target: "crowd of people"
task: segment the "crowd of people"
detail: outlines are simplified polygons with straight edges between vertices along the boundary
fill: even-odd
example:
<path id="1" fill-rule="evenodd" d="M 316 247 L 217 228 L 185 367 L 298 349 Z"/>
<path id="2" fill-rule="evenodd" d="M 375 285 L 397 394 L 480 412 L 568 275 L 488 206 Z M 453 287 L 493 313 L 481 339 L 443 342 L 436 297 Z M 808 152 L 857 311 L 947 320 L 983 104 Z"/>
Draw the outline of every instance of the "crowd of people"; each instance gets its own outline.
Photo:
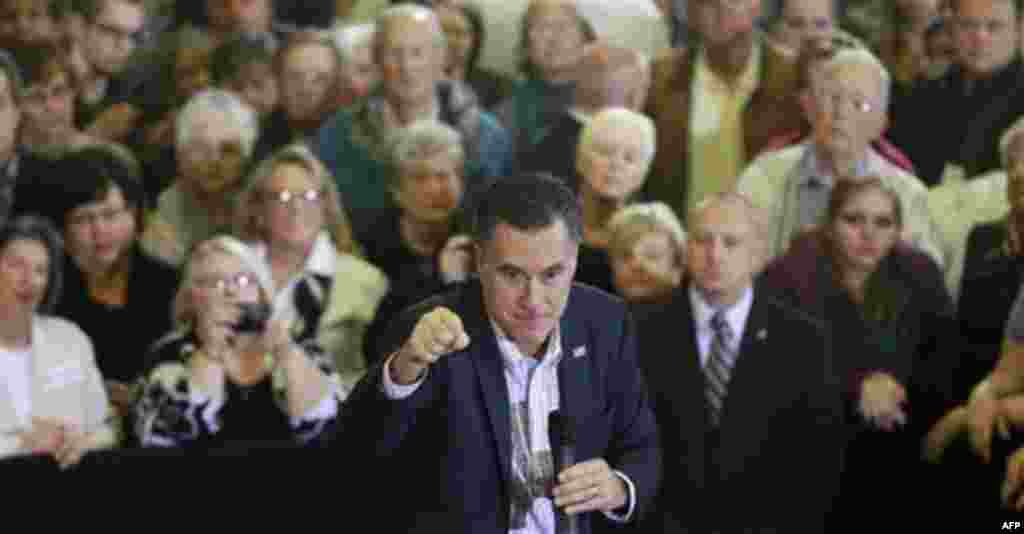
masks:
<path id="1" fill-rule="evenodd" d="M 1024 51 L 1024 1 L 1005 0 L 0 0 L 0 459 L 47 458 L 65 470 L 100 450 L 174 449 L 196 454 L 234 444 L 267 443 L 307 450 L 343 446 L 371 466 L 408 482 L 390 498 L 415 504 L 380 519 L 382 532 L 590 533 L 609 528 L 641 533 L 716 532 L 775 524 L 815 533 L 865 512 L 907 515 L 947 502 L 974 512 L 1024 508 L 1024 315 Z"/>

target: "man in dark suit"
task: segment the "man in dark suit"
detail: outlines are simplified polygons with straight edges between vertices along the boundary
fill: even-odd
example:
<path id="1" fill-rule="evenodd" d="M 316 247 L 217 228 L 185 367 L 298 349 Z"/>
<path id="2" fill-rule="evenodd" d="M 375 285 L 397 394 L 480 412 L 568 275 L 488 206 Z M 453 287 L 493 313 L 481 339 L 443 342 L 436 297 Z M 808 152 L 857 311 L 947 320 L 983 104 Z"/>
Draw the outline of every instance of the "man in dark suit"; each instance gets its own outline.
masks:
<path id="1" fill-rule="evenodd" d="M 820 532 L 835 495 L 841 466 L 840 394 L 831 366 L 829 338 L 820 324 L 769 299 L 753 282 L 766 250 L 757 211 L 747 198 L 735 193 L 714 194 L 695 208 L 688 227 L 691 231 L 687 254 L 689 280 L 666 306 L 637 310 L 641 360 L 659 427 L 665 461 L 664 482 L 650 518 L 644 522 L 648 532 L 731 532 L 740 527 L 785 527 L 785 531 Z"/>
<path id="2" fill-rule="evenodd" d="M 385 477 L 402 483 L 388 485 L 388 501 L 395 503 L 380 532 L 489 533 L 556 533 L 556 524 L 566 524 L 563 513 L 577 517 L 581 534 L 606 526 L 631 523 L 642 514 L 657 490 L 661 470 L 657 431 L 637 363 L 634 334 L 623 304 L 599 290 L 573 284 L 581 232 L 579 209 L 574 194 L 556 179 L 541 175 L 524 175 L 497 182 L 478 197 L 473 218 L 474 251 L 479 278 L 457 292 L 426 300 L 398 319 L 382 346 L 389 354 L 357 387 L 344 406 L 344 442 L 362 441 L 374 450 L 357 451 L 360 458 L 374 458 Z M 549 415 L 556 410 L 575 431 L 575 461 L 560 466 L 556 452 L 567 439 L 549 433 Z"/>

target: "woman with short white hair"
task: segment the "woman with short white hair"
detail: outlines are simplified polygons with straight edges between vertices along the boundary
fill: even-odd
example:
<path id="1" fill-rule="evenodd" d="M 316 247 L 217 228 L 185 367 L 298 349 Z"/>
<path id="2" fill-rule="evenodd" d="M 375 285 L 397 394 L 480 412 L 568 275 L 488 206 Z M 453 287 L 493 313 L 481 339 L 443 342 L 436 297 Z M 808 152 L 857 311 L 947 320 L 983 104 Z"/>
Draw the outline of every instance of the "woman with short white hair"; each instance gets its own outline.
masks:
<path id="1" fill-rule="evenodd" d="M 178 166 L 178 177 L 174 184 L 159 196 L 156 211 L 143 239 L 144 246 L 154 254 L 176 264 L 181 264 L 186 251 L 195 243 L 230 228 L 235 195 L 243 188 L 243 171 L 253 151 L 259 130 L 255 112 L 231 92 L 213 89 L 196 93 L 183 108 L 176 119 L 175 144 Z"/>
<path id="2" fill-rule="evenodd" d="M 583 226 L 583 241 L 580 250 L 576 279 L 614 293 L 613 276 L 607 253 L 611 239 L 609 222 L 614 214 L 632 200 L 642 187 L 654 156 L 655 130 L 652 121 L 640 113 L 624 108 L 608 108 L 595 115 L 582 131 L 577 151 L 577 171 L 582 178 L 579 189 Z"/>
<path id="3" fill-rule="evenodd" d="M 460 224 L 460 209 L 464 196 L 463 170 L 465 157 L 460 134 L 452 128 L 436 121 L 419 121 L 397 132 L 391 154 L 392 173 L 388 184 L 396 208 L 384 211 L 375 218 L 376 223 L 366 242 L 367 259 L 382 269 L 391 281 L 391 289 L 381 305 L 367 338 L 367 355 L 371 358 L 379 357 L 376 345 L 378 330 L 386 327 L 393 317 L 408 306 L 466 280 L 472 267 L 469 237 L 456 235 Z"/>

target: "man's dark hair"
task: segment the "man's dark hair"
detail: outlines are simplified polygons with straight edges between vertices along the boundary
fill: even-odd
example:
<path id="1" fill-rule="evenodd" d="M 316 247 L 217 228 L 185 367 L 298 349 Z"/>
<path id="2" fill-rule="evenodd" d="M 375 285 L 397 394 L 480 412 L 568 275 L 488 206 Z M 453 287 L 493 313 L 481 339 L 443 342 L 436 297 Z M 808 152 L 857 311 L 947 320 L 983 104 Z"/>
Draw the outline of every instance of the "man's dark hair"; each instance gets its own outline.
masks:
<path id="1" fill-rule="evenodd" d="M 547 174 L 525 173 L 513 177 L 500 179 L 477 195 L 470 206 L 471 231 L 474 242 L 484 244 L 493 238 L 497 226 L 503 223 L 521 231 L 537 231 L 548 227 L 560 219 L 564 222 L 570 238 L 578 244 L 582 239 L 582 224 L 578 200 L 571 190 L 561 181 Z"/>
<path id="2" fill-rule="evenodd" d="M 71 212 L 82 205 L 105 200 L 110 191 L 115 187 L 121 191 L 127 208 L 132 211 L 137 223 L 137 231 L 141 231 L 142 216 L 145 206 L 145 194 L 139 173 L 133 162 L 126 161 L 111 149 L 103 146 L 91 146 L 74 151 L 62 158 L 57 164 L 61 175 L 74 178 L 60 182 L 61 191 L 59 195 L 54 195 L 45 215 L 52 220 L 57 227 L 63 229 Z"/>

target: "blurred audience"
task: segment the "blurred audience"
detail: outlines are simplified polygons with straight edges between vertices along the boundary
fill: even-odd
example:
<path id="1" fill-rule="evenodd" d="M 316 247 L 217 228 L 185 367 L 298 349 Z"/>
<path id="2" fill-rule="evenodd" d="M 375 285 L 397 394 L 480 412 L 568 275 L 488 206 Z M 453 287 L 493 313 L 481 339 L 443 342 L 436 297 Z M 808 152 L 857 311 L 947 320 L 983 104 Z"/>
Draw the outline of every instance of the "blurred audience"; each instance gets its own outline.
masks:
<path id="1" fill-rule="evenodd" d="M 820 77 L 811 77 L 814 113 L 811 139 L 798 145 L 762 155 L 745 170 L 737 187 L 769 212 L 769 249 L 771 257 L 784 253 L 794 237 L 807 228 L 815 226 L 824 218 L 832 188 L 845 179 L 859 181 L 875 174 L 899 194 L 905 222 L 900 228 L 908 242 L 926 252 L 942 265 L 946 256 L 927 207 L 925 187 L 918 179 L 885 160 L 870 144 L 880 136 L 885 124 L 889 82 L 888 70 L 869 52 L 862 49 L 841 49 L 824 66 Z"/>
<path id="2" fill-rule="evenodd" d="M 509 136 L 493 116 L 481 109 L 474 96 L 459 83 L 443 80 L 446 40 L 438 18 L 431 10 L 417 5 L 402 4 L 385 10 L 378 21 L 374 41 L 375 61 L 381 70 L 382 82 L 379 89 L 354 110 L 343 110 L 327 121 L 311 144 L 315 153 L 325 164 L 337 181 L 357 237 L 362 242 L 373 221 L 373 213 L 390 205 L 391 199 L 387 190 L 389 153 L 395 131 L 420 119 L 436 119 L 454 128 L 461 134 L 466 157 L 464 173 L 467 191 L 482 187 L 492 180 L 507 175 L 512 163 Z"/>

